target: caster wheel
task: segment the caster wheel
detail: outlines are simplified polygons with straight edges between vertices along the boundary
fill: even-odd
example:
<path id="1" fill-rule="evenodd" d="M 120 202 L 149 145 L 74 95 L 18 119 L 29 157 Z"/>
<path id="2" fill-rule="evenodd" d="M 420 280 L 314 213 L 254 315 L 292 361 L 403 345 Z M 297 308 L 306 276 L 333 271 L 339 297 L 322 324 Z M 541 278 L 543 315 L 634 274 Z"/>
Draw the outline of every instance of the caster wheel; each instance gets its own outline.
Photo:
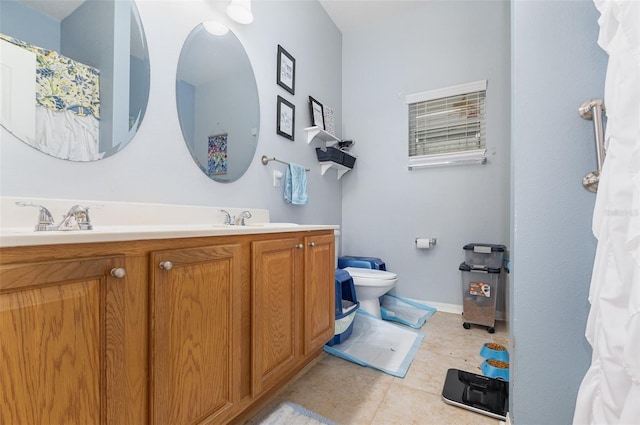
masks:
<path id="1" fill-rule="evenodd" d="M 463 324 L 463 328 L 468 329 L 470 329 L 471 325 L 469 323 L 465 322 Z"/>
<path id="2" fill-rule="evenodd" d="M 488 333 L 493 334 L 495 332 L 495 328 L 494 327 L 490 327 L 487 329 Z"/>

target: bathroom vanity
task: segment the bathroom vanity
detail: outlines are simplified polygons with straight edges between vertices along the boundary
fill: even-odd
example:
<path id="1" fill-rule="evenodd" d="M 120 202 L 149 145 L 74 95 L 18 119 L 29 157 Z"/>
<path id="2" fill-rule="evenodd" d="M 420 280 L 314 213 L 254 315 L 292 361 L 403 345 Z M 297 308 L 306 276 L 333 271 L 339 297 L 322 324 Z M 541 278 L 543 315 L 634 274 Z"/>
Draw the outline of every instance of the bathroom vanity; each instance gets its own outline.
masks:
<path id="1" fill-rule="evenodd" d="M 223 424 L 237 421 L 266 402 L 271 394 L 310 362 L 334 334 L 334 226 L 273 227 L 269 226 L 230 226 L 213 230 L 181 229 L 179 237 L 146 238 L 108 235 L 101 242 L 99 233 L 78 238 L 92 238 L 91 242 L 73 243 L 71 231 L 63 236 L 63 243 L 33 243 L 0 247 L 0 347 L 3 359 L 0 363 L 0 423 L 155 424 Z"/>

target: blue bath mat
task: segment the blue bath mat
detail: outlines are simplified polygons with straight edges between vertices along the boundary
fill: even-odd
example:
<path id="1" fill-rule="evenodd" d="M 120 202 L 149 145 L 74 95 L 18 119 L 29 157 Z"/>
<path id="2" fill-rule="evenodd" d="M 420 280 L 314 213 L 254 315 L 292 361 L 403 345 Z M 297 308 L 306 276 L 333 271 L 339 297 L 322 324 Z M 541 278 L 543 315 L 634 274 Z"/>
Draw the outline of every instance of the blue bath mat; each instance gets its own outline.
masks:
<path id="1" fill-rule="evenodd" d="M 385 320 L 395 321 L 417 329 L 421 328 L 426 322 L 438 309 L 418 303 L 411 300 L 393 295 L 387 294 L 381 297 L 381 317 Z"/>
<path id="2" fill-rule="evenodd" d="M 331 346 L 325 345 L 324 350 L 329 353 L 360 365 L 374 368 L 397 377 L 404 377 L 415 356 L 424 337 L 424 334 L 380 320 L 369 314 L 358 310 L 355 315 L 352 334 L 349 338 L 339 344 Z"/>

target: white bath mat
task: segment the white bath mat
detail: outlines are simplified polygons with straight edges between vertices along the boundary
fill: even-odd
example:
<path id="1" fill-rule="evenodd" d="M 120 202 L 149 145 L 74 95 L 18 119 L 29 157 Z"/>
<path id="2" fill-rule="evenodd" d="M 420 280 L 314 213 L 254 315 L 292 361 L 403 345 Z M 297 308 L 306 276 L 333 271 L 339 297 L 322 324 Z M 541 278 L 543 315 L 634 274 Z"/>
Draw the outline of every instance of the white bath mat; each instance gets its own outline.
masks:
<path id="1" fill-rule="evenodd" d="M 291 402 L 283 402 L 265 419 L 259 423 L 262 425 L 338 425 L 333 422 L 315 413 L 310 411 L 299 405 Z"/>
<path id="2" fill-rule="evenodd" d="M 323 347 L 326 352 L 364 366 L 372 367 L 394 376 L 401 377 L 405 376 L 424 337 L 422 333 L 395 325 L 376 318 L 365 312 L 358 311 L 355 316 L 353 331 L 350 337 L 345 341 L 339 344 Z"/>

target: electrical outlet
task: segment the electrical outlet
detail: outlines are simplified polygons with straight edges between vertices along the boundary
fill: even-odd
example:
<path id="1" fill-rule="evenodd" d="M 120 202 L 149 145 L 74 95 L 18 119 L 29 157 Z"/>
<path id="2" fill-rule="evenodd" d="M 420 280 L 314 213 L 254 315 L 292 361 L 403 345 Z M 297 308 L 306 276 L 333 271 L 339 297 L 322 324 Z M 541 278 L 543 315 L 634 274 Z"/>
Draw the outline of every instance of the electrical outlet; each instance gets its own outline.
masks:
<path id="1" fill-rule="evenodd" d="M 280 187 L 281 185 L 281 181 L 283 176 L 282 172 L 278 171 L 279 170 L 274 170 L 273 173 L 273 186 L 276 187 Z"/>

